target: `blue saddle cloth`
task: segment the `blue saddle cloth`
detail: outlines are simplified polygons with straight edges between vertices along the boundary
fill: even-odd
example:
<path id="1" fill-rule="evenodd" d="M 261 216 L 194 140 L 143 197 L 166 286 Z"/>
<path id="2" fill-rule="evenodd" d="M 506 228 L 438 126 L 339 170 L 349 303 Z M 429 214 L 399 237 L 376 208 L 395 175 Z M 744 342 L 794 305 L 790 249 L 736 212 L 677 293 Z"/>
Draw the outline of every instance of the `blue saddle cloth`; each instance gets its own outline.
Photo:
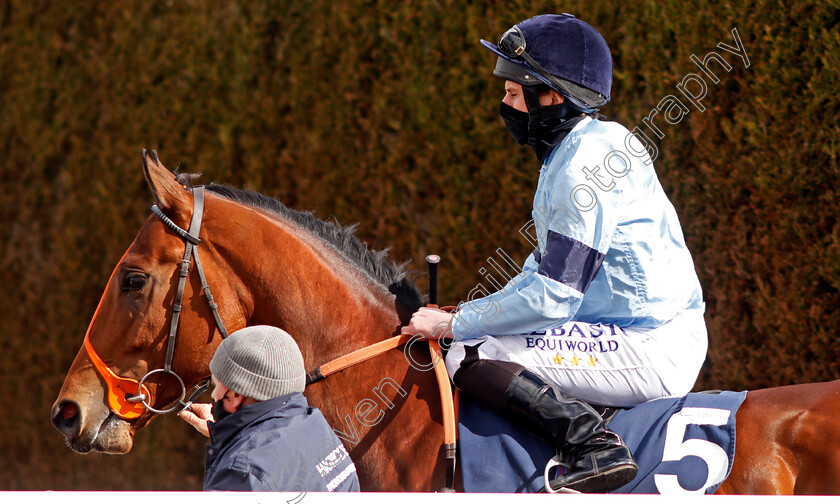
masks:
<path id="1" fill-rule="evenodd" d="M 681 398 L 655 400 L 618 413 L 609 425 L 610 429 L 619 434 L 633 453 L 639 466 L 639 472 L 634 480 L 614 492 L 621 493 L 673 494 L 682 492 L 713 493 L 730 473 L 735 450 L 735 415 L 746 396 L 746 392 L 724 392 L 717 394 L 694 393 Z M 544 466 L 555 454 L 554 448 L 546 442 L 536 439 L 468 396 L 461 394 L 459 408 L 459 442 L 460 462 L 465 492 L 536 492 L 544 487 Z"/>

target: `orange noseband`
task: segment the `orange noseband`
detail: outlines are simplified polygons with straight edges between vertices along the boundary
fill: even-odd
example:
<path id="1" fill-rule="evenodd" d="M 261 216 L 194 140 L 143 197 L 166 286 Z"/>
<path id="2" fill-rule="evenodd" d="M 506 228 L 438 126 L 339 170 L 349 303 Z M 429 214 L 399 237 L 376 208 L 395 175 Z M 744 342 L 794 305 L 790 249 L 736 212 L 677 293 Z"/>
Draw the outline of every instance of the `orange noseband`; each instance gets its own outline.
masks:
<path id="1" fill-rule="evenodd" d="M 138 380 L 118 376 L 105 364 L 92 347 L 88 334 L 86 336 L 84 342 L 88 355 L 94 366 L 107 384 L 107 398 L 109 407 L 117 416 L 129 420 L 138 418 L 146 409 L 142 402 L 130 402 L 126 399 L 138 396 L 138 391 L 146 397 L 150 397 L 149 391 L 144 384 L 141 388 Z"/>

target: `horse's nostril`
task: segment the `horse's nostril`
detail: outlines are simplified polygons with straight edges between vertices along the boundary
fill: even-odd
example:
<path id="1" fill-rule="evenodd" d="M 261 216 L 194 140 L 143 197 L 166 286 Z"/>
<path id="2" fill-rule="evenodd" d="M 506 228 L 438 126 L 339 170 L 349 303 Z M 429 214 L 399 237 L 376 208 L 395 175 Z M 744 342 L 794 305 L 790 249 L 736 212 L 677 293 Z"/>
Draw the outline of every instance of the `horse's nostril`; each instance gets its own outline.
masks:
<path id="1" fill-rule="evenodd" d="M 53 416 L 53 423 L 57 429 L 66 435 L 73 435 L 77 429 L 80 423 L 80 410 L 78 404 L 72 401 L 65 401 L 58 405 L 57 410 Z"/>
<path id="2" fill-rule="evenodd" d="M 79 410 L 78 406 L 74 403 L 71 402 L 66 404 L 61 408 L 60 413 L 64 420 L 69 420 L 78 414 Z"/>

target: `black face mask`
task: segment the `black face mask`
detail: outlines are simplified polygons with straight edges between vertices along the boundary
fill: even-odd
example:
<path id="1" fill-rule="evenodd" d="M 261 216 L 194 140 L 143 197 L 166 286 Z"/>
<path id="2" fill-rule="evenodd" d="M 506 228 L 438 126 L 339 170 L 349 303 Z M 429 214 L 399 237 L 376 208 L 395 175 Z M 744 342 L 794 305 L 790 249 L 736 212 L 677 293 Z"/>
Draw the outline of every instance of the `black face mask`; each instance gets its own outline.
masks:
<path id="1" fill-rule="evenodd" d="M 499 113 L 513 138 L 518 144 L 523 145 L 528 144 L 528 129 L 529 117 L 528 113 L 517 110 L 504 103 L 500 103 Z"/>
<path id="2" fill-rule="evenodd" d="M 223 399 L 212 401 L 211 413 L 212 413 L 215 422 L 219 422 L 224 418 L 232 414 L 225 410 L 223 406 Z"/>
<path id="3" fill-rule="evenodd" d="M 544 162 L 555 146 L 559 145 L 577 123 L 585 117 L 581 112 L 567 101 L 559 105 L 539 107 L 536 112 L 535 125 L 531 125 L 529 113 L 520 111 L 504 103 L 500 104 L 499 112 L 509 131 L 517 143 L 531 146 L 540 162 Z"/>

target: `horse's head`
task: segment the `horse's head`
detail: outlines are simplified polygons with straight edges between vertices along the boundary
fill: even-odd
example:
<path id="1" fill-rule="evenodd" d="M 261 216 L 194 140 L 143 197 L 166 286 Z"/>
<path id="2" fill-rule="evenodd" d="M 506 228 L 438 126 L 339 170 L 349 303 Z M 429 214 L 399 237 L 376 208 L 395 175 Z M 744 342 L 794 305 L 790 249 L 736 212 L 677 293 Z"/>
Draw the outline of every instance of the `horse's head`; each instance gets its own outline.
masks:
<path id="1" fill-rule="evenodd" d="M 152 215 L 142 228 L 112 274 L 88 329 L 84 344 L 76 356 L 52 409 L 53 424 L 66 436 L 69 447 L 80 452 L 126 453 L 131 449 L 135 432 L 147 424 L 154 414 L 148 408 L 161 409 L 178 399 L 190 387 L 206 376 L 209 362 L 220 339 L 220 333 L 203 291 L 195 263 L 181 286 L 180 273 L 189 237 L 180 237 L 173 228 L 190 229 L 196 197 L 191 189 L 181 185 L 159 161 L 156 154 L 148 156 L 144 150 L 143 163 L 146 177 L 162 216 Z M 223 309 L 221 316 L 232 330 L 243 325 L 233 282 L 216 281 L 213 286 L 213 294 Z M 213 245 L 202 244 L 201 262 L 207 277 L 216 279 L 225 277 L 224 266 L 215 256 Z M 175 339 L 170 333 L 179 290 L 183 290 L 184 309 L 176 323 L 182 327 Z M 167 349 L 173 339 L 177 342 L 173 350 Z M 172 221 L 165 224 L 163 216 Z"/>

